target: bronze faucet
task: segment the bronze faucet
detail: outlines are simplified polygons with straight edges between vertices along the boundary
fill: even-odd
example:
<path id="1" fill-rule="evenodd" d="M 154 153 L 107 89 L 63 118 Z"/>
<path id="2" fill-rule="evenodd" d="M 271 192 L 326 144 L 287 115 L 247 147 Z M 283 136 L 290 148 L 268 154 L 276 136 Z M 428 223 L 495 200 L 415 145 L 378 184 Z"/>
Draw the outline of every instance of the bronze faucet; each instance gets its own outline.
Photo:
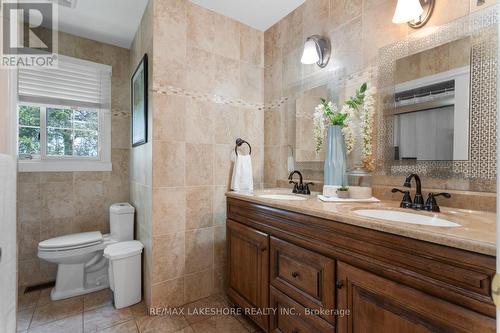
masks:
<path id="1" fill-rule="evenodd" d="M 427 200 L 424 205 L 421 187 L 421 181 L 420 177 L 416 174 L 410 174 L 405 180 L 404 186 L 411 189 L 411 183 L 412 179 L 415 179 L 416 185 L 416 192 L 415 197 L 412 202 L 411 196 L 409 190 L 405 191 L 396 188 L 392 189 L 392 193 L 396 193 L 398 192 L 404 195 L 400 205 L 401 208 L 410 208 L 418 210 L 423 210 L 435 212 L 440 212 L 440 208 L 437 203 L 436 197 L 442 196 L 446 198 L 451 198 L 451 195 L 448 193 L 429 193 Z"/>
<path id="2" fill-rule="evenodd" d="M 303 177 L 301 173 L 299 171 L 295 170 L 295 171 L 291 172 L 288 178 L 290 184 L 294 184 L 293 193 L 298 194 L 302 194 L 309 195 L 311 194 L 309 186 L 315 184 L 311 182 L 303 183 Z M 293 175 L 298 174 L 300 178 L 298 183 L 294 181 L 293 180 Z"/>

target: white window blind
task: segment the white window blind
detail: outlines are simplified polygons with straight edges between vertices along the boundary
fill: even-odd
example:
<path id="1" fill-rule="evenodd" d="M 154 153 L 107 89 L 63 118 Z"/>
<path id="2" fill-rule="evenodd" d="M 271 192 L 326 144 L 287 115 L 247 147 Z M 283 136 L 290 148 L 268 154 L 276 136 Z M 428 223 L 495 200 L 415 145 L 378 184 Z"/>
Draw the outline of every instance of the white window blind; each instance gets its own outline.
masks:
<path id="1" fill-rule="evenodd" d="M 111 91 L 111 67 L 106 65 L 64 56 L 59 56 L 57 68 L 20 68 L 18 71 L 18 97 L 20 102 L 38 103 L 79 107 L 101 109 L 110 109 Z"/>

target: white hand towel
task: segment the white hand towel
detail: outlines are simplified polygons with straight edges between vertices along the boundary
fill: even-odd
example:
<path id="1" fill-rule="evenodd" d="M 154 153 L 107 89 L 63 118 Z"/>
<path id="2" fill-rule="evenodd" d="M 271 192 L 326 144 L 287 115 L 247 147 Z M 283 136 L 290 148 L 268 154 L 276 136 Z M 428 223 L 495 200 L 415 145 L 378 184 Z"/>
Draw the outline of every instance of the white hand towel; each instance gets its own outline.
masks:
<path id="1" fill-rule="evenodd" d="M 244 155 L 246 156 L 237 155 L 232 175 L 231 190 L 238 192 L 253 192 L 253 177 L 251 157 L 250 155 Z"/>
<path id="2" fill-rule="evenodd" d="M 290 173 L 297 169 L 295 169 L 295 163 L 293 155 L 289 155 L 287 161 L 287 165 L 288 173 Z"/>

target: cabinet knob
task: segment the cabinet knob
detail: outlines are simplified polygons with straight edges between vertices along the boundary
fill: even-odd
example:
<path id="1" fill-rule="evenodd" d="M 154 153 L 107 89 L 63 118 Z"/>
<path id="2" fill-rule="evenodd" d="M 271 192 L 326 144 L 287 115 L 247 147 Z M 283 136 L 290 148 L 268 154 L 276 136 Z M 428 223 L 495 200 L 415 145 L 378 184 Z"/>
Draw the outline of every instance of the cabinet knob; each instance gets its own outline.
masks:
<path id="1" fill-rule="evenodd" d="M 299 274 L 298 272 L 292 272 L 291 276 L 292 274 L 292 277 L 296 278 L 300 275 Z"/>
<path id="2" fill-rule="evenodd" d="M 344 285 L 344 284 L 342 280 L 338 280 L 337 282 L 336 280 L 336 287 L 337 289 L 341 289 Z"/>

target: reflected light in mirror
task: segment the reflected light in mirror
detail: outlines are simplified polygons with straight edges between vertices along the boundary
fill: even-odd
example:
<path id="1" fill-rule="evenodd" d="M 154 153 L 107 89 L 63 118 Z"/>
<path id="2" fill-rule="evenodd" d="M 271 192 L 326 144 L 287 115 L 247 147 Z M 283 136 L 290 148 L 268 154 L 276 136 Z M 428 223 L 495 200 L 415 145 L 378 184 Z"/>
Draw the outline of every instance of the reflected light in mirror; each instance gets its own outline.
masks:
<path id="1" fill-rule="evenodd" d="M 319 62 L 320 58 L 317 47 L 316 42 L 313 40 L 309 40 L 305 42 L 303 54 L 301 59 L 301 63 L 310 65 Z"/>
<path id="2" fill-rule="evenodd" d="M 396 10 L 392 22 L 398 24 L 407 23 L 419 19 L 424 12 L 423 8 L 419 0 L 398 0 Z"/>

